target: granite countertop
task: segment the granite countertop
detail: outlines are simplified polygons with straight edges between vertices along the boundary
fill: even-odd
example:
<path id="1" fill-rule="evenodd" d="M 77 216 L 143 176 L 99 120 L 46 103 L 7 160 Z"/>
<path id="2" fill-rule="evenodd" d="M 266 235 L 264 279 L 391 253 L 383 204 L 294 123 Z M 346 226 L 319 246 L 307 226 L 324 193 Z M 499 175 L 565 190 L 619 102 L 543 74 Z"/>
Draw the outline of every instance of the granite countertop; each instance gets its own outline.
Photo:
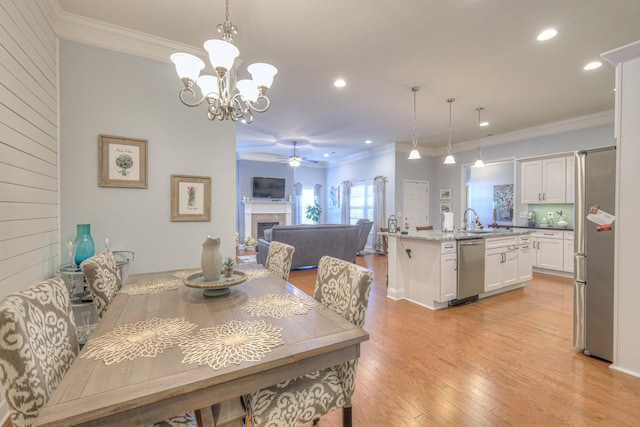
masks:
<path id="1" fill-rule="evenodd" d="M 384 236 L 393 237 L 397 237 L 435 241 L 460 240 L 479 238 L 506 237 L 520 235 L 524 235 L 532 233 L 534 229 L 528 227 L 524 227 L 519 229 L 503 229 L 491 230 L 487 229 L 478 231 L 465 231 L 443 232 L 436 230 L 431 231 L 409 232 L 408 234 L 381 232 L 379 234 Z"/>

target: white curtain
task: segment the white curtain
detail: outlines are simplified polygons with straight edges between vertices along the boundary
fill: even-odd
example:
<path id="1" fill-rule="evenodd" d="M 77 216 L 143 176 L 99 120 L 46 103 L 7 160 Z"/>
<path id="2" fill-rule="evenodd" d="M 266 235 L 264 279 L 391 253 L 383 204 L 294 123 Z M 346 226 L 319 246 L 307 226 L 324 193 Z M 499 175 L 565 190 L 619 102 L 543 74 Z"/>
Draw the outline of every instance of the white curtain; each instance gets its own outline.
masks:
<path id="1" fill-rule="evenodd" d="M 294 187 L 294 199 L 293 224 L 302 224 L 302 206 L 301 208 L 302 200 L 302 191 L 303 187 L 302 183 L 294 182 L 293 189 Z"/>
<path id="2" fill-rule="evenodd" d="M 373 227 L 375 239 L 374 244 L 374 249 L 380 253 L 384 252 L 382 238 L 377 232 L 386 224 L 386 219 L 385 209 L 386 203 L 385 199 L 387 178 L 383 176 L 377 176 L 373 179 L 374 189 L 374 222 Z"/>
<path id="3" fill-rule="evenodd" d="M 350 224 L 350 203 L 351 185 L 352 185 L 351 181 L 343 181 L 341 185 L 342 185 L 342 199 L 341 222 L 343 224 Z"/>

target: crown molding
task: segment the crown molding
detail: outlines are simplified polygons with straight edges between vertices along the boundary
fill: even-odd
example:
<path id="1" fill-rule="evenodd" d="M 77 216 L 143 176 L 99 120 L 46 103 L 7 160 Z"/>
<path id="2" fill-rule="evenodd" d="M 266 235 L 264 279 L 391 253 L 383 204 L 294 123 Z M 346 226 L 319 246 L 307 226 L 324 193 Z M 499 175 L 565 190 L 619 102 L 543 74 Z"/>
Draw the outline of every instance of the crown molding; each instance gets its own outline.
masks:
<path id="1" fill-rule="evenodd" d="M 176 52 L 185 52 L 206 59 L 207 55 L 204 49 L 163 38 L 73 14 L 64 11 L 57 0 L 49 2 L 54 22 L 53 26 L 56 34 L 59 38 L 125 53 L 163 62 L 170 63 L 170 55 Z"/>
<path id="2" fill-rule="evenodd" d="M 608 110 L 603 112 L 588 115 L 532 127 L 502 134 L 488 136 L 481 138 L 482 148 L 515 142 L 573 131 L 610 124 L 614 124 L 614 110 Z M 477 149 L 478 143 L 478 139 L 452 144 L 452 153 L 459 153 Z M 435 154 L 426 154 L 424 155 L 442 156 L 447 154 L 446 146 L 431 151 Z"/>

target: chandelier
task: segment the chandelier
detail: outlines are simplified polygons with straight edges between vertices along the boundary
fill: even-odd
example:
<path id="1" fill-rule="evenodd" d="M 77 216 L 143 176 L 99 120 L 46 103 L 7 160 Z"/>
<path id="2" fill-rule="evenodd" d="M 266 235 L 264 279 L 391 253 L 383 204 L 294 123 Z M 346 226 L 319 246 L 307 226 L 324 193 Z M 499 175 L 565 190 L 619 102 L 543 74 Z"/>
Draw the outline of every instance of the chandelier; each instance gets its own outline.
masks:
<path id="1" fill-rule="evenodd" d="M 420 88 L 416 86 L 411 88 L 413 95 L 413 128 L 412 145 L 412 149 L 410 152 L 408 159 L 411 160 L 421 159 L 421 156 L 417 148 L 416 124 L 416 94 Z"/>
<path id="2" fill-rule="evenodd" d="M 272 83 L 277 70 L 274 66 L 264 63 L 255 63 L 246 67 L 253 79 L 244 79 L 236 82 L 233 65 L 240 52 L 233 44 L 233 35 L 238 33 L 237 27 L 229 21 L 229 0 L 226 0 L 226 18 L 224 23 L 217 26 L 217 30 L 222 33 L 223 40 L 213 39 L 204 42 L 204 48 L 208 52 L 210 62 L 215 71 L 216 75 L 199 75 L 205 64 L 199 57 L 186 53 L 175 53 L 170 57 L 182 82 L 184 87 L 179 93 L 180 101 L 185 105 L 191 107 L 198 106 L 206 101 L 208 105 L 208 120 L 218 119 L 222 121 L 228 119 L 235 121 L 242 119 L 248 123 L 253 122 L 253 112 L 262 113 L 269 109 L 270 101 L 266 94 Z M 195 82 L 203 95 L 201 99 L 193 101 L 197 96 L 193 86 Z"/>

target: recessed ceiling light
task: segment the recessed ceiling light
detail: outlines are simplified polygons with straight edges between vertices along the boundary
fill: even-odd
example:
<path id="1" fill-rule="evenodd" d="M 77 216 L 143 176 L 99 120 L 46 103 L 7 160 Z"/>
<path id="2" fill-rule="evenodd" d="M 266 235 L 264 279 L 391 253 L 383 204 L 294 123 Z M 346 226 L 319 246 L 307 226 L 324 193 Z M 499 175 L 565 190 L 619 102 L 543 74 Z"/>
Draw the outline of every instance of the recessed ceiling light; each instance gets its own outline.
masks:
<path id="1" fill-rule="evenodd" d="M 484 127 L 489 125 L 489 122 L 485 121 L 483 121 L 479 123 L 479 126 Z"/>
<path id="2" fill-rule="evenodd" d="M 599 68 L 602 64 L 601 62 L 597 61 L 593 61 L 584 66 L 583 70 L 588 71 L 593 70 Z"/>
<path id="3" fill-rule="evenodd" d="M 323 157 L 325 157 L 325 158 L 330 156 L 330 154 L 329 153 L 325 153 L 324 152 Z"/>
<path id="4" fill-rule="evenodd" d="M 367 140 L 366 139 L 365 144 L 370 144 L 373 142 L 371 140 Z"/>
<path id="5" fill-rule="evenodd" d="M 347 86 L 345 80 L 341 79 L 337 79 L 334 83 L 334 86 L 339 88 Z"/>
<path id="6" fill-rule="evenodd" d="M 550 39 L 556 36 L 558 32 L 554 29 L 552 28 L 548 28 L 550 29 L 546 29 L 540 33 L 537 37 L 538 42 L 539 41 L 545 41 Z"/>

